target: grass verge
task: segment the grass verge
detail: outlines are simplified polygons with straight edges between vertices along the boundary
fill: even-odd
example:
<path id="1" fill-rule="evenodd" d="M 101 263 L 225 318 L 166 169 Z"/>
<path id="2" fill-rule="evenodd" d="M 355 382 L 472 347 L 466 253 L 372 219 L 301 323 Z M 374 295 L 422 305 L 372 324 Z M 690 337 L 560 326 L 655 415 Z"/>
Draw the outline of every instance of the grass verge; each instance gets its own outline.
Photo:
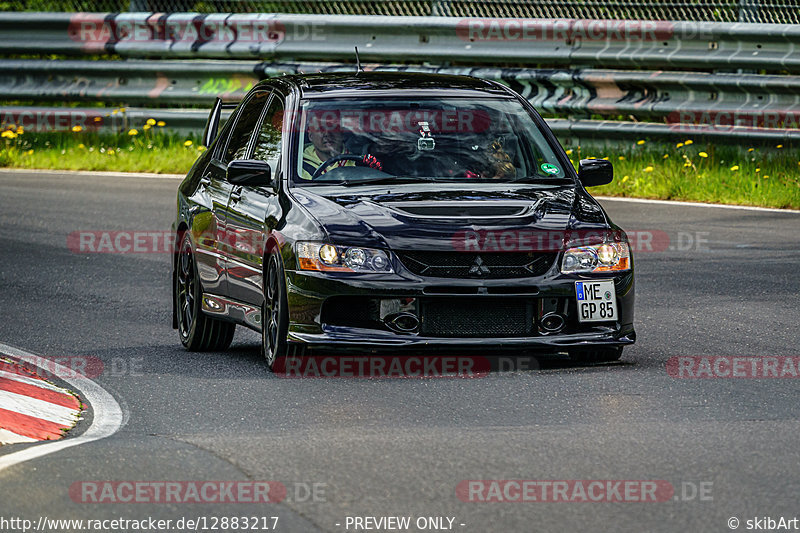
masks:
<path id="1" fill-rule="evenodd" d="M 591 189 L 592 194 L 602 195 L 716 203 L 782 208 L 800 209 L 800 159 L 796 149 L 788 150 L 783 145 L 752 147 L 717 145 L 700 145 L 689 140 L 669 145 L 650 143 L 641 140 L 615 150 L 580 147 L 567 151 L 575 166 L 581 158 L 607 158 L 614 164 L 615 178 L 611 184 Z"/>
<path id="2" fill-rule="evenodd" d="M 615 165 L 615 179 L 611 184 L 590 189 L 594 195 L 603 195 L 719 203 L 800 209 L 800 159 L 796 149 L 788 149 L 780 145 L 765 147 L 702 145 L 688 140 L 670 145 L 640 141 L 612 148 L 578 147 L 566 150 L 575 165 L 582 158 L 607 158 Z M 3 131 L 0 140 L 0 167 L 21 168 L 144 172 L 185 174 L 204 148 L 197 146 L 197 138 L 164 133 L 155 122 L 144 127 L 115 135 L 81 131 L 69 133 L 26 133 L 21 129 Z"/>
<path id="3" fill-rule="evenodd" d="M 26 133 L 21 128 L 2 131 L 0 142 L 0 167 L 42 169 L 112 171 L 133 172 L 170 173 L 185 174 L 204 148 L 197 145 L 197 138 L 176 135 L 156 130 L 157 126 L 144 129 L 134 129 L 118 134 L 101 134 L 94 132 L 78 131 L 70 133 Z"/>

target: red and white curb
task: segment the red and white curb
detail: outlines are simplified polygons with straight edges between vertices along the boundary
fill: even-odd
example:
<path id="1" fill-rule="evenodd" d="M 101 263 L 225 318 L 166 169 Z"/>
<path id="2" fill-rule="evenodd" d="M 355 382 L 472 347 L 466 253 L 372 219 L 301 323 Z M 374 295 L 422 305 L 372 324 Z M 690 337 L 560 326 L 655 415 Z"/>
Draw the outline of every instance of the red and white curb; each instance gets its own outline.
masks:
<path id="1" fill-rule="evenodd" d="M 58 377 L 79 394 L 83 402 L 91 406 L 92 414 L 91 423 L 80 435 L 48 442 L 42 442 L 3 454 L 5 446 L 0 448 L 0 477 L 8 469 L 18 467 L 22 464 L 54 453 L 113 436 L 124 424 L 127 419 L 127 414 L 111 394 L 91 379 L 57 363 L 57 362 L 0 342 L 0 355 L 5 355 L 30 367 L 47 368 L 47 371 Z"/>
<path id="2" fill-rule="evenodd" d="M 79 399 L 68 391 L 51 384 L 19 364 L 3 358 L 0 362 L 0 445 L 58 439 L 64 436 L 65 432 L 75 426 L 80 417 L 82 404 Z"/>

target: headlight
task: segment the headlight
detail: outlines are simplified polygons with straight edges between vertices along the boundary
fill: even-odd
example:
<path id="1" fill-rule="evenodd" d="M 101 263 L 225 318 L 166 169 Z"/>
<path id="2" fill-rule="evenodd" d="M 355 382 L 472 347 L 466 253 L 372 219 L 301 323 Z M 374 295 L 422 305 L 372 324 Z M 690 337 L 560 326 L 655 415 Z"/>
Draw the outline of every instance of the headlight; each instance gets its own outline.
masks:
<path id="1" fill-rule="evenodd" d="M 392 273 L 393 271 L 387 251 L 368 248 L 337 246 L 330 244 L 314 242 L 298 242 L 296 246 L 299 266 L 301 270 L 374 273 Z"/>
<path id="2" fill-rule="evenodd" d="M 628 243 L 624 242 L 607 243 L 570 248 L 565 252 L 562 262 L 561 273 L 579 273 L 621 271 L 630 270 L 630 252 Z"/>

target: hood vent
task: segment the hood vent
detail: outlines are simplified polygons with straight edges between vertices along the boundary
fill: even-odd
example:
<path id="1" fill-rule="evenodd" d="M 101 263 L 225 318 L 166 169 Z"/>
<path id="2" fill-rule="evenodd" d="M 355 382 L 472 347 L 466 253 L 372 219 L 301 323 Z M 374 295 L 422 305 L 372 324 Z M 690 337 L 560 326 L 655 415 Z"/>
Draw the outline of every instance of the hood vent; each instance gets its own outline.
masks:
<path id="1" fill-rule="evenodd" d="M 425 218 L 448 219 L 512 218 L 528 216 L 536 209 L 538 203 L 524 202 L 497 202 L 485 201 L 477 202 L 462 201 L 458 202 L 402 202 L 384 203 L 383 205 L 401 214 L 418 218 Z"/>

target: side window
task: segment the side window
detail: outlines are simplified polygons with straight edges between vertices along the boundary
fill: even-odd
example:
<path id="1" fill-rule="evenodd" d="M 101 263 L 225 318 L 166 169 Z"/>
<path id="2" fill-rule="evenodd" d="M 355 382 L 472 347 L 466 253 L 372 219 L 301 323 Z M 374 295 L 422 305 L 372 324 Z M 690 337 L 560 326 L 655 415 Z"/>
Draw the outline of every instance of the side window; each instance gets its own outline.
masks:
<path id="1" fill-rule="evenodd" d="M 284 107 L 282 101 L 276 96 L 272 101 L 265 115 L 259 131 L 255 146 L 253 157 L 255 159 L 267 161 L 270 165 L 274 177 L 278 171 L 278 166 L 281 150 L 281 135 L 283 120 L 283 115 Z"/>
<path id="2" fill-rule="evenodd" d="M 244 105 L 239 113 L 238 119 L 232 130 L 223 159 L 226 163 L 236 159 L 241 159 L 245 158 L 248 145 L 262 111 L 270 95 L 270 91 L 260 91 L 252 96 Z"/>

